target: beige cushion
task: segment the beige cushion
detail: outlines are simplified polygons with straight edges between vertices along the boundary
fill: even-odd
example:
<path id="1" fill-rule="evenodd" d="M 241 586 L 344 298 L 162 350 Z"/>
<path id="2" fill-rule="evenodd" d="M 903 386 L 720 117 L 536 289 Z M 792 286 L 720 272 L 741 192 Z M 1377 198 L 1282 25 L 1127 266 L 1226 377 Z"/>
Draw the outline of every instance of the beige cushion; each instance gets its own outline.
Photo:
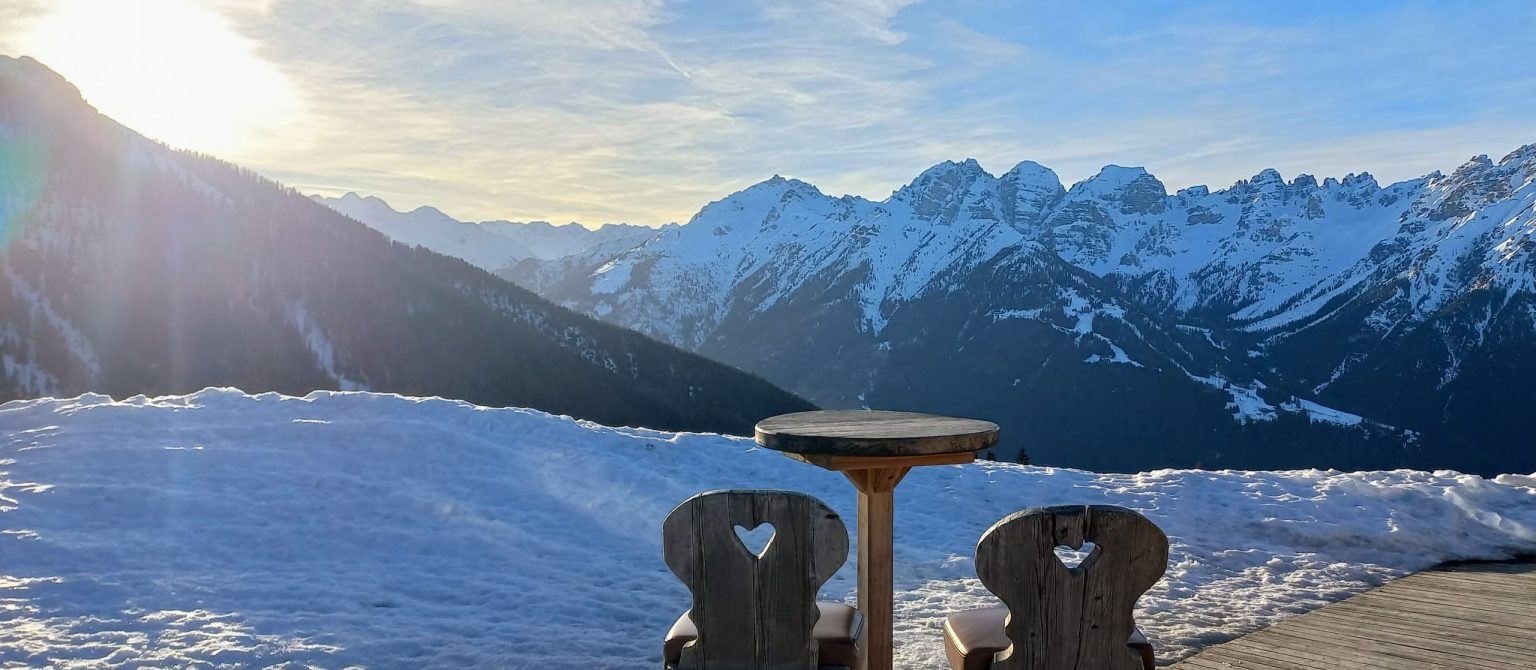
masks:
<path id="1" fill-rule="evenodd" d="M 817 602 L 820 616 L 813 629 L 813 635 L 818 642 L 819 665 L 855 667 L 858 656 L 858 650 L 863 633 L 864 621 L 862 613 L 853 607 L 837 603 Z M 697 629 L 689 617 L 689 612 L 684 612 L 669 630 L 664 640 L 663 650 L 665 663 L 669 666 L 676 664 L 680 658 L 684 646 L 698 638 Z"/>
<path id="2" fill-rule="evenodd" d="M 1005 630 L 1008 610 L 1002 607 L 958 612 L 947 618 L 944 627 L 944 635 L 946 655 L 953 670 L 986 670 L 991 667 L 995 654 L 1008 648 L 1011 644 Z M 1134 629 L 1127 643 L 1128 649 L 1140 658 L 1145 669 L 1152 670 L 1156 667 L 1153 649 L 1139 629 Z"/>

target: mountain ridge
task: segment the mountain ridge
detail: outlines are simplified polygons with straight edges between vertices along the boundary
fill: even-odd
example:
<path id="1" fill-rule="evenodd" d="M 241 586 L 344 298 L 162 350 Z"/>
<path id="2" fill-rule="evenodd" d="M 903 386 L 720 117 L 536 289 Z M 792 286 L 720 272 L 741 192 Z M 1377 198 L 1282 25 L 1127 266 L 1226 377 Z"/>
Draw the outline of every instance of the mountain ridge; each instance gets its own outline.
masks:
<path id="1" fill-rule="evenodd" d="M 892 342 L 905 339 L 915 358 L 987 358 L 974 350 L 977 317 L 1008 315 L 1007 321 L 1039 320 L 1053 330 L 1009 335 L 1017 346 L 1054 338 L 1084 365 L 1139 366 L 1163 379 L 1130 383 L 1141 401 L 1190 382 L 1218 389 L 1236 422 L 1271 422 L 1289 415 L 1351 428 L 1373 424 L 1395 435 L 1396 448 L 1377 447 L 1366 465 L 1489 468 L 1488 461 L 1453 453 L 1450 426 L 1485 420 L 1432 421 L 1448 398 L 1418 380 L 1393 391 L 1412 412 L 1371 399 L 1376 390 L 1394 385 L 1399 368 L 1430 365 L 1399 357 L 1351 385 L 1349 371 L 1374 355 L 1371 343 L 1389 340 L 1388 316 L 1428 333 L 1463 318 L 1445 315 L 1502 290 L 1499 355 L 1476 338 L 1488 325 L 1474 319 L 1450 345 L 1433 336 L 1417 345 L 1459 367 L 1475 360 L 1485 375 L 1520 377 L 1532 347 L 1536 308 L 1523 312 L 1533 285 L 1528 237 L 1536 215 L 1536 145 L 1526 145 L 1496 163 L 1480 155 L 1452 172 L 1381 185 L 1366 172 L 1322 179 L 1264 169 L 1221 190 L 1193 186 L 1171 193 L 1146 169 L 1112 165 L 1066 188 L 1049 168 L 1026 160 L 997 177 L 972 160 L 940 162 L 878 202 L 855 196 L 829 197 L 810 184 L 776 176 L 707 204 L 686 225 L 581 269 L 537 267 L 505 275 L 562 304 L 762 374 L 827 406 L 890 405 L 963 412 L 988 403 L 948 403 L 877 380 L 929 362 L 891 361 Z M 1483 431 L 1480 451 L 1520 459 L 1517 432 Z M 1056 364 L 1063 350 L 1002 364 L 1018 371 Z M 1343 305 L 1357 305 L 1362 313 L 1331 331 Z M 1135 340 L 1165 342 L 1152 353 L 1131 354 Z M 1042 253 L 1088 275 L 1079 279 L 1039 258 Z M 996 361 L 1008 360 L 1006 337 L 986 351 Z M 776 323 L 797 323 L 813 335 L 797 335 Z M 1183 454 L 1200 464 L 1231 462 Z M 1077 384 L 1066 371 L 1056 386 Z M 1464 417 L 1482 416 L 1476 408 L 1461 408 Z M 1406 281 L 1406 293 L 1385 288 Z"/>
<path id="2" fill-rule="evenodd" d="M 63 78 L 32 59 L 0 59 L 0 234 L 0 400 L 91 391 L 119 396 L 172 394 L 212 386 L 300 393 L 318 389 L 366 389 L 542 409 L 612 424 L 744 433 L 763 415 L 810 408 L 809 404 L 749 374 L 567 310 L 458 259 L 397 242 L 280 184 L 223 161 L 157 144 L 96 112 Z"/>

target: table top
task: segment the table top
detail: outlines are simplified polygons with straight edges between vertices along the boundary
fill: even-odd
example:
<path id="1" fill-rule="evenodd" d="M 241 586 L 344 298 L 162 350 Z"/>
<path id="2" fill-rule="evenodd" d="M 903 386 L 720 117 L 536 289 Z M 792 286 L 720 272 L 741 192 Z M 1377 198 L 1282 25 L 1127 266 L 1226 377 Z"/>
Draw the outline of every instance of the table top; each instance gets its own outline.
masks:
<path id="1" fill-rule="evenodd" d="M 974 452 L 996 444 L 998 440 L 998 426 L 992 422 L 919 413 L 870 410 L 804 411 L 764 419 L 755 426 L 755 440 L 766 448 L 797 454 L 873 457 L 895 457 Z"/>

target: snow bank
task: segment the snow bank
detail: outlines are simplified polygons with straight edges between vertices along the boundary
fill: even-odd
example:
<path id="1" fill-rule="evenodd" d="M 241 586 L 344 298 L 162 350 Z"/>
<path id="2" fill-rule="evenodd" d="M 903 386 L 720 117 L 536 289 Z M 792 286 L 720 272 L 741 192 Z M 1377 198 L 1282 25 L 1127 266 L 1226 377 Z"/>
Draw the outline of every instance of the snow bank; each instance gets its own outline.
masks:
<path id="1" fill-rule="evenodd" d="M 687 602 L 686 592 L 662 564 L 658 524 L 672 506 L 695 492 L 718 487 L 777 487 L 809 492 L 854 519 L 853 489 L 842 478 L 734 438 L 603 427 L 526 410 L 482 408 L 459 402 L 372 394 L 318 393 L 302 398 L 208 390 L 188 396 L 113 402 L 101 396 L 0 405 L 0 664 L 85 668 L 140 663 L 157 666 L 656 668 L 662 633 Z M 1494 481 L 1450 472 L 1165 472 L 1119 475 L 985 463 L 918 469 L 897 491 L 896 570 L 899 668 L 944 668 L 939 627 L 945 613 L 993 602 L 974 576 L 972 548 L 986 527 L 1009 512 L 1040 504 L 1113 503 L 1141 510 L 1165 529 L 1173 543 L 1168 577 L 1141 601 L 1139 621 L 1168 659 L 1448 559 L 1499 558 L 1536 549 L 1536 477 L 1506 476 Z M 852 559 L 824 596 L 852 599 Z"/>

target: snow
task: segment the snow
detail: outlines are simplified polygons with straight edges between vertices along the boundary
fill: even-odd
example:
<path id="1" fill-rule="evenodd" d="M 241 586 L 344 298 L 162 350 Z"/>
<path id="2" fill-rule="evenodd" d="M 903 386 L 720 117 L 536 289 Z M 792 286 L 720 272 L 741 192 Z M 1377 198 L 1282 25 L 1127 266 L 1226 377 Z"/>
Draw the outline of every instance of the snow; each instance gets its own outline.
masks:
<path id="1" fill-rule="evenodd" d="M 1119 346 L 1109 339 L 1094 333 L 1094 337 L 1105 343 L 1111 350 L 1111 355 L 1107 357 L 1097 354 L 1093 354 L 1087 357 L 1084 362 L 1090 364 L 1102 362 L 1122 364 L 1126 364 L 1136 367 L 1145 367 L 1140 363 L 1129 358 L 1126 352 Z"/>
<path id="2" fill-rule="evenodd" d="M 1316 394 L 1321 392 L 1328 386 L 1335 382 L 1353 366 L 1359 363 L 1365 357 L 1361 354 L 1352 354 L 1347 356 L 1331 371 L 1329 379 L 1319 384 L 1312 389 L 1312 393 Z M 1251 357 L 1258 352 L 1249 352 Z"/>
<path id="3" fill-rule="evenodd" d="M 1411 293 L 1395 318 L 1372 322 L 1385 330 L 1411 317 L 1427 318 L 1469 290 L 1504 289 L 1506 296 L 1536 290 L 1528 268 L 1536 226 L 1536 152 L 1521 150 L 1499 161 L 1473 160 L 1449 177 L 1438 173 L 1381 187 L 1368 173 L 1322 180 L 1303 174 L 1288 182 L 1272 168 L 1223 189 L 1187 188 L 1169 196 L 1161 182 L 1142 168 L 1111 166 L 1065 190 L 1054 172 L 1028 160 L 996 178 L 973 160 L 937 163 L 883 201 L 825 195 L 812 184 L 776 176 L 704 206 L 688 224 L 658 231 L 610 225 L 599 231 L 540 223 L 459 223 L 430 208 L 400 214 L 372 197 L 321 200 L 403 240 L 417 234 L 422 245 L 497 270 L 510 258 L 555 258 L 542 264 L 535 288 L 562 304 L 688 349 L 696 349 L 733 314 L 767 310 L 804 287 L 845 280 L 853 284 L 848 300 L 861 311 L 860 329 L 878 336 L 903 305 L 926 294 L 955 291 L 955 279 L 1003 254 L 1033 247 L 1123 286 L 1143 286 L 1142 306 L 1180 319 L 1196 314 L 1276 343 L 1331 317 L 1372 288 L 1407 279 Z M 1469 216 L 1434 219 L 1437 206 L 1460 198 L 1475 210 Z M 462 228 L 502 239 L 496 243 L 467 243 Z M 593 262 L 561 263 L 579 256 Z M 516 251 L 497 251 L 509 241 Z M 1473 264 L 1478 272 L 1457 272 Z"/>
<path id="4" fill-rule="evenodd" d="M 1505 474 L 1495 477 L 1494 481 L 1497 483 L 1512 486 L 1519 486 L 1534 489 L 1536 489 L 1536 474 L 1528 475 Z"/>
<path id="5" fill-rule="evenodd" d="M 993 310 L 987 314 L 995 321 L 1001 321 L 1013 319 L 1034 320 L 1040 320 L 1044 312 L 1043 308 L 1032 308 L 1030 309 L 1001 309 Z"/>
<path id="6" fill-rule="evenodd" d="M 1190 379 L 1227 392 L 1231 398 L 1225 408 L 1232 411 L 1234 419 L 1241 423 L 1247 423 L 1251 421 L 1270 421 L 1277 418 L 1276 407 L 1265 401 L 1258 393 L 1265 386 L 1256 379 L 1251 387 L 1229 381 L 1220 375 L 1202 376 L 1186 373 Z"/>
<path id="7" fill-rule="evenodd" d="M 1332 315 L 1319 311 L 1335 297 L 1358 291 L 1360 286 L 1402 281 L 1407 285 L 1396 300 L 1383 304 L 1365 322 L 1382 332 L 1434 317 L 1441 308 L 1472 292 L 1502 288 L 1507 296 L 1532 289 L 1526 262 L 1530 247 L 1525 241 L 1536 224 L 1536 171 L 1531 156 L 1516 151 L 1496 165 L 1481 157 L 1472 159 L 1449 177 L 1437 174 L 1392 186 L 1382 192 L 1392 196 L 1361 210 L 1363 215 L 1374 207 L 1382 211 L 1371 215 L 1386 220 L 1386 215 L 1396 211 L 1398 227 L 1371 247 L 1360 246 L 1338 257 L 1360 256 L 1353 264 L 1335 267 L 1325 279 L 1297 294 L 1294 302 L 1244 310 L 1234 315 L 1239 318 L 1264 317 L 1243 327 L 1254 332 L 1273 330 L 1305 319 L 1316 324 Z M 1455 217 L 1439 215 L 1440 206 L 1459 202 L 1471 210 Z M 1497 186 L 1501 181 L 1507 193 Z"/>
<path id="8" fill-rule="evenodd" d="M 52 393 L 58 388 L 56 379 L 45 369 L 34 361 L 18 361 L 9 354 L 0 354 L 0 377 L 10 380 L 19 394 L 42 396 Z M 5 340 L 1 337 L 0 342 Z"/>
<path id="9" fill-rule="evenodd" d="M 1264 325 L 1272 327 L 1301 318 L 1324 305 L 1326 297 L 1292 305 L 1365 258 L 1373 247 L 1396 231 L 1397 218 L 1412 201 L 1406 197 L 1385 205 L 1358 197 L 1376 188 L 1373 181 L 1323 186 L 1303 180 L 1288 187 L 1274 170 L 1264 170 L 1250 180 L 1217 192 L 1184 192 L 1165 201 L 1164 211 L 1156 215 L 1128 215 L 1109 207 L 1103 210 L 1117 231 L 1105 253 L 1096 256 L 1072 241 L 1064 245 L 1063 256 L 1099 275 L 1118 274 L 1132 277 L 1164 272 L 1176 282 L 1177 292 L 1171 308 L 1184 313 L 1205 305 L 1229 311 L 1233 319 L 1252 321 L 1285 308 L 1294 314 Z M 1394 193 L 1412 188 L 1411 182 L 1389 188 Z M 1135 255 L 1137 264 L 1121 264 L 1126 255 Z"/>
<path id="10" fill-rule="evenodd" d="M 1273 421 L 1279 418 L 1281 412 L 1305 415 L 1308 420 L 1314 423 L 1327 423 L 1342 426 L 1357 426 L 1367 421 L 1362 416 L 1325 406 L 1309 400 L 1293 396 L 1288 400 L 1273 404 L 1265 400 L 1259 393 L 1268 387 L 1256 379 L 1245 385 L 1228 380 L 1220 375 L 1200 376 L 1185 372 L 1190 379 L 1229 393 L 1230 399 L 1225 408 L 1233 412 L 1233 418 L 1240 423 Z"/>
<path id="11" fill-rule="evenodd" d="M 1305 411 L 1312 422 L 1329 423 L 1344 426 L 1358 426 L 1365 420 L 1361 416 L 1324 406 L 1308 400 L 1298 398 L 1294 398 L 1290 401 L 1282 403 L 1280 408 L 1291 411 Z"/>
<path id="12" fill-rule="evenodd" d="M 638 245 L 656 234 L 658 230 L 650 227 L 628 224 L 606 224 L 594 230 L 573 222 L 558 226 L 542 221 L 528 222 L 488 221 L 477 224 L 482 228 L 521 243 L 534 259 L 552 260 L 602 249 L 615 254 Z"/>
<path id="13" fill-rule="evenodd" d="M 603 318 L 685 348 L 696 348 L 732 309 L 743 285 L 750 286 L 751 298 L 742 308 L 761 312 L 808 283 L 824 278 L 850 276 L 856 281 L 849 302 L 860 306 L 862 330 L 878 335 L 888 323 L 895 306 L 944 287 L 936 279 L 947 271 L 975 266 L 1024 241 L 1023 235 L 998 219 L 997 181 L 973 161 L 937 164 L 880 204 L 856 197 L 831 198 L 805 182 L 776 176 L 705 206 L 687 225 L 659 234 L 586 277 L 589 295 L 577 297 L 578 308 L 591 313 L 595 297 L 616 293 L 633 297 Z M 610 275 L 616 268 L 645 266 L 645 273 Z"/>
<path id="14" fill-rule="evenodd" d="M 503 269 L 533 255 L 525 244 L 472 223 L 461 222 L 432 207 L 421 207 L 409 212 L 399 212 L 377 197 L 361 197 L 353 192 L 338 198 L 314 197 L 316 201 L 377 230 L 395 241 L 414 246 L 419 246 L 460 259 L 492 272 Z"/>
<path id="15" fill-rule="evenodd" d="M 1264 401 L 1258 394 L 1257 388 L 1240 386 L 1236 384 L 1228 384 L 1227 389 L 1231 395 L 1231 400 L 1227 407 L 1242 424 L 1250 420 L 1264 421 L 1271 420 L 1277 417 L 1273 406 Z"/>
<path id="16" fill-rule="evenodd" d="M 822 498 L 850 521 L 855 518 L 853 491 L 844 479 L 735 438 L 604 427 L 524 409 L 489 409 L 455 401 L 363 393 L 318 392 L 302 398 L 211 389 L 191 395 L 115 402 L 102 396 L 11 402 L 0 411 L 0 666 L 423 667 L 635 668 L 655 665 L 662 634 L 689 598 L 661 561 L 659 523 L 674 505 L 696 492 L 721 487 L 788 488 Z M 944 669 L 939 626 L 946 613 L 995 602 L 974 577 L 971 553 L 982 531 L 1009 512 L 1042 504 L 1109 503 L 1140 509 L 1167 532 L 1172 543 L 1168 576 L 1140 601 L 1138 620 L 1168 660 L 1449 559 L 1498 559 L 1536 550 L 1536 475 L 1505 475 L 1493 480 L 1450 472 L 1185 471 L 1109 474 L 985 462 L 916 469 L 898 489 L 896 518 L 897 666 Z M 825 587 L 824 598 L 852 600 L 854 551 L 849 564 Z"/>
<path id="17" fill-rule="evenodd" d="M 1062 296 L 1066 301 L 1063 311 L 1070 318 L 1075 318 L 1074 332 L 1080 335 L 1092 333 L 1095 318 L 1097 311 L 1093 309 L 1090 302 L 1073 289 L 1062 289 Z"/>
<path id="18" fill-rule="evenodd" d="M 1068 198 L 1076 197 L 1071 191 L 1098 196 L 1115 197 L 1127 187 L 1133 183 L 1150 175 L 1143 167 L 1128 167 L 1111 164 L 1105 166 L 1094 176 L 1077 183 L 1069 192 Z"/>
<path id="19" fill-rule="evenodd" d="M 1212 329 L 1184 324 L 1175 324 L 1175 326 L 1181 330 L 1200 333 L 1209 344 L 1214 348 L 1223 350 L 1226 348 L 1214 339 Z"/>
<path id="20" fill-rule="evenodd" d="M 292 304 L 288 311 L 290 320 L 304 341 L 307 348 L 314 357 L 316 362 L 326 375 L 336 381 L 339 388 L 348 391 L 367 390 L 366 384 L 347 378 L 338 371 L 334 347 L 318 323 L 316 323 L 302 304 Z"/>
<path id="21" fill-rule="evenodd" d="M 620 264 L 615 262 L 609 262 L 594 272 L 597 279 L 593 280 L 592 289 L 593 294 L 611 294 L 618 291 L 629 282 L 632 266 Z"/>
<path id="22" fill-rule="evenodd" d="M 695 352 L 727 329 L 787 302 L 831 301 L 847 307 L 859 321 L 850 327 L 879 341 L 898 312 L 917 299 L 993 289 L 987 282 L 1019 281 L 1018 293 L 1028 296 L 1036 277 L 1054 274 L 1054 256 L 1115 286 L 1139 307 L 1176 322 L 1198 317 L 1203 326 L 1178 326 L 1222 350 L 1225 331 L 1251 332 L 1262 351 L 1332 319 L 1366 319 L 1344 327 L 1383 334 L 1430 319 L 1471 291 L 1502 290 L 1506 302 L 1536 289 L 1529 270 L 1536 220 L 1536 152 L 1521 151 L 1496 164 L 1477 160 L 1451 177 L 1435 174 L 1382 187 L 1368 173 L 1319 181 L 1305 174 L 1288 181 L 1271 169 L 1223 189 L 1187 188 L 1172 196 L 1146 169 L 1111 166 L 1066 190 L 1052 171 L 1028 160 L 996 178 L 974 160 L 938 163 L 883 201 L 825 195 L 812 184 L 777 176 L 710 203 L 689 221 L 615 252 L 588 250 L 581 261 L 540 263 L 529 286 L 559 304 Z M 983 311 L 995 322 L 1018 319 L 1042 321 L 1094 347 L 1082 354 L 1086 363 L 1132 361 L 1150 346 L 1137 332 L 1101 347 L 1091 341 L 1099 316 L 1126 322 L 1114 301 L 1065 293 L 1060 304 L 989 304 Z M 1239 420 L 1269 420 L 1288 412 L 1307 412 L 1315 422 L 1339 417 L 1266 402 L 1246 381 L 1236 380 L 1231 405 Z M 1442 385 L 1449 382 L 1473 345 L 1458 334 L 1450 339 Z M 1360 363 L 1346 358 L 1325 363 L 1333 378 L 1308 383 L 1317 394 Z M 1469 198 L 1470 215 L 1435 218 L 1443 201 Z M 1403 295 L 1381 300 L 1387 286 Z M 1066 322 L 1042 317 L 1064 311 Z"/>
<path id="23" fill-rule="evenodd" d="M 80 362 L 93 377 L 100 374 L 100 363 L 88 337 L 55 310 L 40 290 L 32 286 L 9 265 L 0 264 L 0 272 L 12 287 L 12 292 L 37 315 L 41 317 L 63 336 L 63 340 L 71 354 Z"/>
<path id="24" fill-rule="evenodd" d="M 1055 325 L 1044 319 L 1044 308 L 1019 309 L 994 309 L 986 314 L 995 322 L 1017 319 L 1041 321 L 1065 333 L 1074 335 L 1080 343 L 1084 335 L 1103 343 L 1111 351 L 1108 356 L 1098 353 L 1090 354 L 1083 361 L 1088 364 L 1103 363 L 1127 364 L 1137 368 L 1146 366 L 1130 358 L 1123 348 L 1109 338 L 1093 331 L 1096 316 L 1104 316 L 1124 321 L 1126 314 L 1124 308 L 1112 303 L 1098 308 L 1074 289 L 1067 288 L 1060 291 L 1057 296 L 1065 319 L 1074 324 L 1070 329 Z"/>

